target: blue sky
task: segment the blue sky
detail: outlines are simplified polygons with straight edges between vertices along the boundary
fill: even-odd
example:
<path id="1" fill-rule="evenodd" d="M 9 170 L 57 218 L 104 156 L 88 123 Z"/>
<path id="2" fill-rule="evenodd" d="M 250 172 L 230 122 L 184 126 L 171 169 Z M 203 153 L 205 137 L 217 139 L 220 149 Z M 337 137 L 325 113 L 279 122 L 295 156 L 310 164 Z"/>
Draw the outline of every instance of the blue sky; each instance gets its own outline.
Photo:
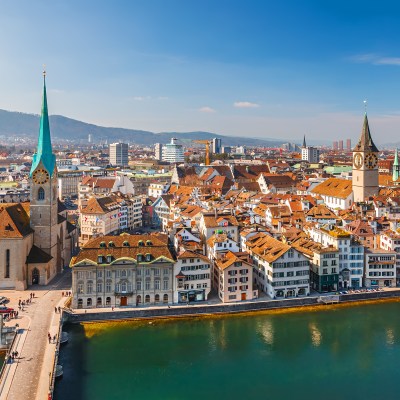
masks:
<path id="1" fill-rule="evenodd" d="M 300 140 L 305 133 L 308 139 L 358 138 L 361 127 L 364 109 L 363 100 L 368 98 L 368 112 L 372 133 L 378 143 L 398 141 L 400 127 L 400 6 L 394 1 L 266 1 L 208 0 L 76 1 L 24 1 L 0 0 L 0 109 L 38 113 L 40 109 L 41 75 L 42 63 L 47 64 L 49 111 L 96 124 L 159 131 L 184 131 L 205 130 L 224 134 Z"/>

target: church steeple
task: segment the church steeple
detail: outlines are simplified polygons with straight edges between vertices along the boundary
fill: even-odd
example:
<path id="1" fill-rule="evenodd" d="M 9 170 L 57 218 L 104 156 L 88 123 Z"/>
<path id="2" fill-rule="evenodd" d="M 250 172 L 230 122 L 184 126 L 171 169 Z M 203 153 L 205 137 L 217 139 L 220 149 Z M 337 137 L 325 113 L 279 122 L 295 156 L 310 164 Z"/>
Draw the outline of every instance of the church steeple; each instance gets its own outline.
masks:
<path id="1" fill-rule="evenodd" d="M 56 158 L 52 150 L 50 130 L 47 102 L 46 85 L 45 76 L 46 78 L 46 73 L 44 70 L 43 75 L 43 91 L 39 133 L 37 151 L 33 156 L 32 165 L 30 172 L 30 177 L 41 162 L 49 174 L 52 175 L 56 164 Z"/>
<path id="2" fill-rule="evenodd" d="M 366 114 L 365 112 L 363 125 L 360 137 L 358 142 L 353 151 L 356 152 L 362 151 L 367 152 L 379 152 L 379 151 L 373 141 L 371 135 L 368 122 L 367 113 Z"/>
<path id="3" fill-rule="evenodd" d="M 396 147 L 395 152 L 395 156 L 392 171 L 393 171 L 392 174 L 393 174 L 392 177 L 393 182 L 397 181 L 399 177 L 399 165 L 398 154 L 398 150 Z"/>
<path id="4" fill-rule="evenodd" d="M 304 135 L 302 148 L 306 148 L 307 147 L 306 144 L 306 140 L 305 135 Z"/>

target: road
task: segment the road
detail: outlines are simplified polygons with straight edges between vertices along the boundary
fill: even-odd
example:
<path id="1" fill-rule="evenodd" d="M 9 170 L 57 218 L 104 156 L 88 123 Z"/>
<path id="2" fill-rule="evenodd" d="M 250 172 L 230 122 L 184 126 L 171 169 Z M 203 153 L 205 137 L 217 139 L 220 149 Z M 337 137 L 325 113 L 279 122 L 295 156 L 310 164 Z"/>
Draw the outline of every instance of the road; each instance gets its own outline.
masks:
<path id="1" fill-rule="evenodd" d="M 9 366 L 10 368 L 3 391 L 0 398 L 10 400 L 24 400 L 47 399 L 47 393 L 49 385 L 48 373 L 52 368 L 55 345 L 48 342 L 48 331 L 53 335 L 57 333 L 59 314 L 55 314 L 55 307 L 63 304 L 67 298 L 62 296 L 62 291 L 71 290 L 71 274 L 69 270 L 58 276 L 46 287 L 31 287 L 26 291 L 22 292 L 14 291 L 1 291 L 0 295 L 10 298 L 9 306 L 18 309 L 18 299 L 27 300 L 31 292 L 36 293 L 32 304 L 25 307 L 25 311 L 21 311 L 18 319 L 9 321 L 7 325 L 20 324 L 21 337 L 18 344 L 19 359 Z"/>

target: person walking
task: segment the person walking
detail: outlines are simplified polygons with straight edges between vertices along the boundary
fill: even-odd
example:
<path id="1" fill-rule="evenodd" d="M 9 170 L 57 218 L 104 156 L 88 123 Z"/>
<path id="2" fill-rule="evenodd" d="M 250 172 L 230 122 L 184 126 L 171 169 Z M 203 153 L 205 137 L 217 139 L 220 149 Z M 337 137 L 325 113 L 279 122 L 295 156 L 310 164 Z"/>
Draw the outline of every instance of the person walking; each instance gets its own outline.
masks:
<path id="1" fill-rule="evenodd" d="M 55 307 L 55 313 L 57 313 L 57 307 Z"/>

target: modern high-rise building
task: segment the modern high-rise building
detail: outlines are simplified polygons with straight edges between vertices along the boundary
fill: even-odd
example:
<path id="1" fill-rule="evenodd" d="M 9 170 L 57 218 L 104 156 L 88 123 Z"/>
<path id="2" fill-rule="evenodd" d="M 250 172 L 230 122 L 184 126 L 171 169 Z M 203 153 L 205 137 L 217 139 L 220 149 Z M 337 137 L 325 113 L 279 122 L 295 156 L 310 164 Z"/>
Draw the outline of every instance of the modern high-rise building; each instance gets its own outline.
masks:
<path id="1" fill-rule="evenodd" d="M 229 154 L 233 151 L 232 150 L 231 146 L 222 146 L 221 151 L 224 154 Z"/>
<path id="2" fill-rule="evenodd" d="M 338 142 L 337 141 L 333 141 L 333 150 L 337 150 L 338 148 Z"/>
<path id="3" fill-rule="evenodd" d="M 155 159 L 158 160 L 162 160 L 162 155 L 163 145 L 160 143 L 156 143 L 155 146 Z"/>
<path id="4" fill-rule="evenodd" d="M 167 145 L 162 146 L 162 160 L 165 161 L 172 163 L 179 163 L 184 162 L 183 146 L 177 143 L 177 139 L 176 138 L 172 138 L 171 143 L 165 144 Z"/>
<path id="5" fill-rule="evenodd" d="M 124 143 L 113 143 L 109 145 L 109 152 L 110 164 L 116 166 L 123 166 L 128 165 L 128 144 Z"/>
<path id="6" fill-rule="evenodd" d="M 343 140 L 339 140 L 338 145 L 338 150 L 343 151 Z"/>
<path id="7" fill-rule="evenodd" d="M 351 139 L 347 139 L 346 142 L 346 150 L 351 151 Z"/>
<path id="8" fill-rule="evenodd" d="M 93 137 L 92 139 L 92 135 L 90 132 L 88 135 L 88 143 L 92 143 Z"/>
<path id="9" fill-rule="evenodd" d="M 217 138 L 213 138 L 215 139 L 212 139 L 212 153 L 217 154 L 221 154 L 222 140 Z"/>

